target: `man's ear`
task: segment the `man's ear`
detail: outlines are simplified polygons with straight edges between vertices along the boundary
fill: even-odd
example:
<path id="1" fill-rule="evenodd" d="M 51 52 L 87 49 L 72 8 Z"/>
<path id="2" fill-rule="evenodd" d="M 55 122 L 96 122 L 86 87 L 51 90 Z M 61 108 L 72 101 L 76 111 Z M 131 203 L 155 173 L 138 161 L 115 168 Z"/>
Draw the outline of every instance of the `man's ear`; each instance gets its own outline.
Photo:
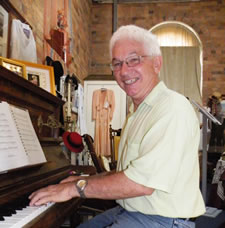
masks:
<path id="1" fill-rule="evenodd" d="M 153 63 L 153 67 L 156 74 L 160 74 L 159 73 L 161 69 L 162 63 L 162 56 L 156 56 L 155 58 L 154 56 Z"/>

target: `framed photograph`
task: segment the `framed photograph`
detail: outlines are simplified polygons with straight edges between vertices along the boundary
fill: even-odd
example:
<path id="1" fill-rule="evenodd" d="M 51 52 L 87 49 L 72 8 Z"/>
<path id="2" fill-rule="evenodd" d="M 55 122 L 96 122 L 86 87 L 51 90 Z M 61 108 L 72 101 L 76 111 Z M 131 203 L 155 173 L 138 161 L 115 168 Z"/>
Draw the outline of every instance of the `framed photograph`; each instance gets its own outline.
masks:
<path id="1" fill-rule="evenodd" d="M 21 77 L 25 78 L 26 79 L 27 79 L 26 68 L 25 64 L 24 64 L 20 62 L 9 59 L 8 58 L 0 57 L 0 65 L 17 74 Z"/>
<path id="2" fill-rule="evenodd" d="M 9 15 L 7 11 L 0 5 L 0 56 L 7 57 L 7 53 L 8 39 L 8 33 Z"/>
<path id="3" fill-rule="evenodd" d="M 53 67 L 51 66 L 50 66 L 28 62 L 20 60 L 14 60 L 20 62 L 25 65 L 27 76 L 27 80 L 28 80 L 32 83 L 42 88 L 56 96 L 55 82 L 54 71 Z"/>

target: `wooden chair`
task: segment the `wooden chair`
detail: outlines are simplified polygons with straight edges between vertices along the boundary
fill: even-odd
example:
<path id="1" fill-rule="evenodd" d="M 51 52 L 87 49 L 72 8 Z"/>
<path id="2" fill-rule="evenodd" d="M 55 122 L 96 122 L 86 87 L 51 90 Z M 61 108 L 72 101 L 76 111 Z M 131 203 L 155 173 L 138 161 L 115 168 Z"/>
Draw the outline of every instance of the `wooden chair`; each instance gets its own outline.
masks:
<path id="1" fill-rule="evenodd" d="M 114 129 L 113 130 L 112 125 L 110 125 L 109 130 L 110 138 L 111 154 L 111 169 L 116 168 L 117 159 L 118 153 L 117 155 L 118 151 L 118 144 L 116 142 L 116 137 L 120 137 L 121 133 L 121 130 L 123 129 Z"/>
<path id="2" fill-rule="evenodd" d="M 88 150 L 91 156 L 93 162 L 96 169 L 97 173 L 101 173 L 106 171 L 106 169 L 105 169 L 101 159 L 98 157 L 95 151 L 94 144 L 93 145 L 94 140 L 93 139 L 90 135 L 86 134 L 85 134 L 81 137 L 83 137 L 86 144 L 88 148 Z"/>

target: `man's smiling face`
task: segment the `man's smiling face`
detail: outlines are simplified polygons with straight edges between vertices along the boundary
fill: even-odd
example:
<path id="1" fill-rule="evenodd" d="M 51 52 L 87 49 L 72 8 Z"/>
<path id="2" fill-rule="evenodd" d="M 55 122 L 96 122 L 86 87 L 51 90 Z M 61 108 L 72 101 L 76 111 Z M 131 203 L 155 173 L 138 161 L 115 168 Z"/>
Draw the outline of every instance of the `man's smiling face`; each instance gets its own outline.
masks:
<path id="1" fill-rule="evenodd" d="M 112 51 L 112 60 L 114 63 L 118 61 L 124 61 L 122 64 L 121 69 L 117 71 L 114 71 L 114 75 L 116 80 L 119 85 L 127 94 L 127 95 L 131 97 L 134 103 L 139 104 L 143 101 L 145 97 L 149 94 L 152 89 L 158 82 L 158 70 L 156 73 L 155 64 L 155 58 L 147 56 L 147 53 L 145 52 L 143 44 L 139 42 L 132 40 L 125 40 L 125 39 L 116 42 L 114 47 Z M 133 67 L 129 67 L 124 60 L 137 56 L 145 56 L 140 59 L 140 63 Z"/>

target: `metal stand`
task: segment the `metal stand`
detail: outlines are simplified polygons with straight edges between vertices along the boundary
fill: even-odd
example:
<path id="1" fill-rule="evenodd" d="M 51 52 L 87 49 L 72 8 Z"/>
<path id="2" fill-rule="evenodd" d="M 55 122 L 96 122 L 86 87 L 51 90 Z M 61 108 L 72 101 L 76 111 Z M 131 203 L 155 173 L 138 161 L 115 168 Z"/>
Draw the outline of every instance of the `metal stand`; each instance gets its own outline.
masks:
<path id="1" fill-rule="evenodd" d="M 222 123 L 220 122 L 210 113 L 203 107 L 194 101 L 192 99 L 192 104 L 194 104 L 203 115 L 203 146 L 202 163 L 202 195 L 205 202 L 206 204 L 207 192 L 207 143 L 207 125 L 208 119 L 212 121 L 216 124 L 218 125 L 222 125 Z"/>
<path id="2" fill-rule="evenodd" d="M 208 158 L 207 149 L 207 123 L 208 123 L 206 115 L 203 115 L 203 129 L 202 127 L 203 135 L 203 145 L 202 162 L 202 192 L 203 198 L 206 204 L 207 192 L 207 162 Z"/>

